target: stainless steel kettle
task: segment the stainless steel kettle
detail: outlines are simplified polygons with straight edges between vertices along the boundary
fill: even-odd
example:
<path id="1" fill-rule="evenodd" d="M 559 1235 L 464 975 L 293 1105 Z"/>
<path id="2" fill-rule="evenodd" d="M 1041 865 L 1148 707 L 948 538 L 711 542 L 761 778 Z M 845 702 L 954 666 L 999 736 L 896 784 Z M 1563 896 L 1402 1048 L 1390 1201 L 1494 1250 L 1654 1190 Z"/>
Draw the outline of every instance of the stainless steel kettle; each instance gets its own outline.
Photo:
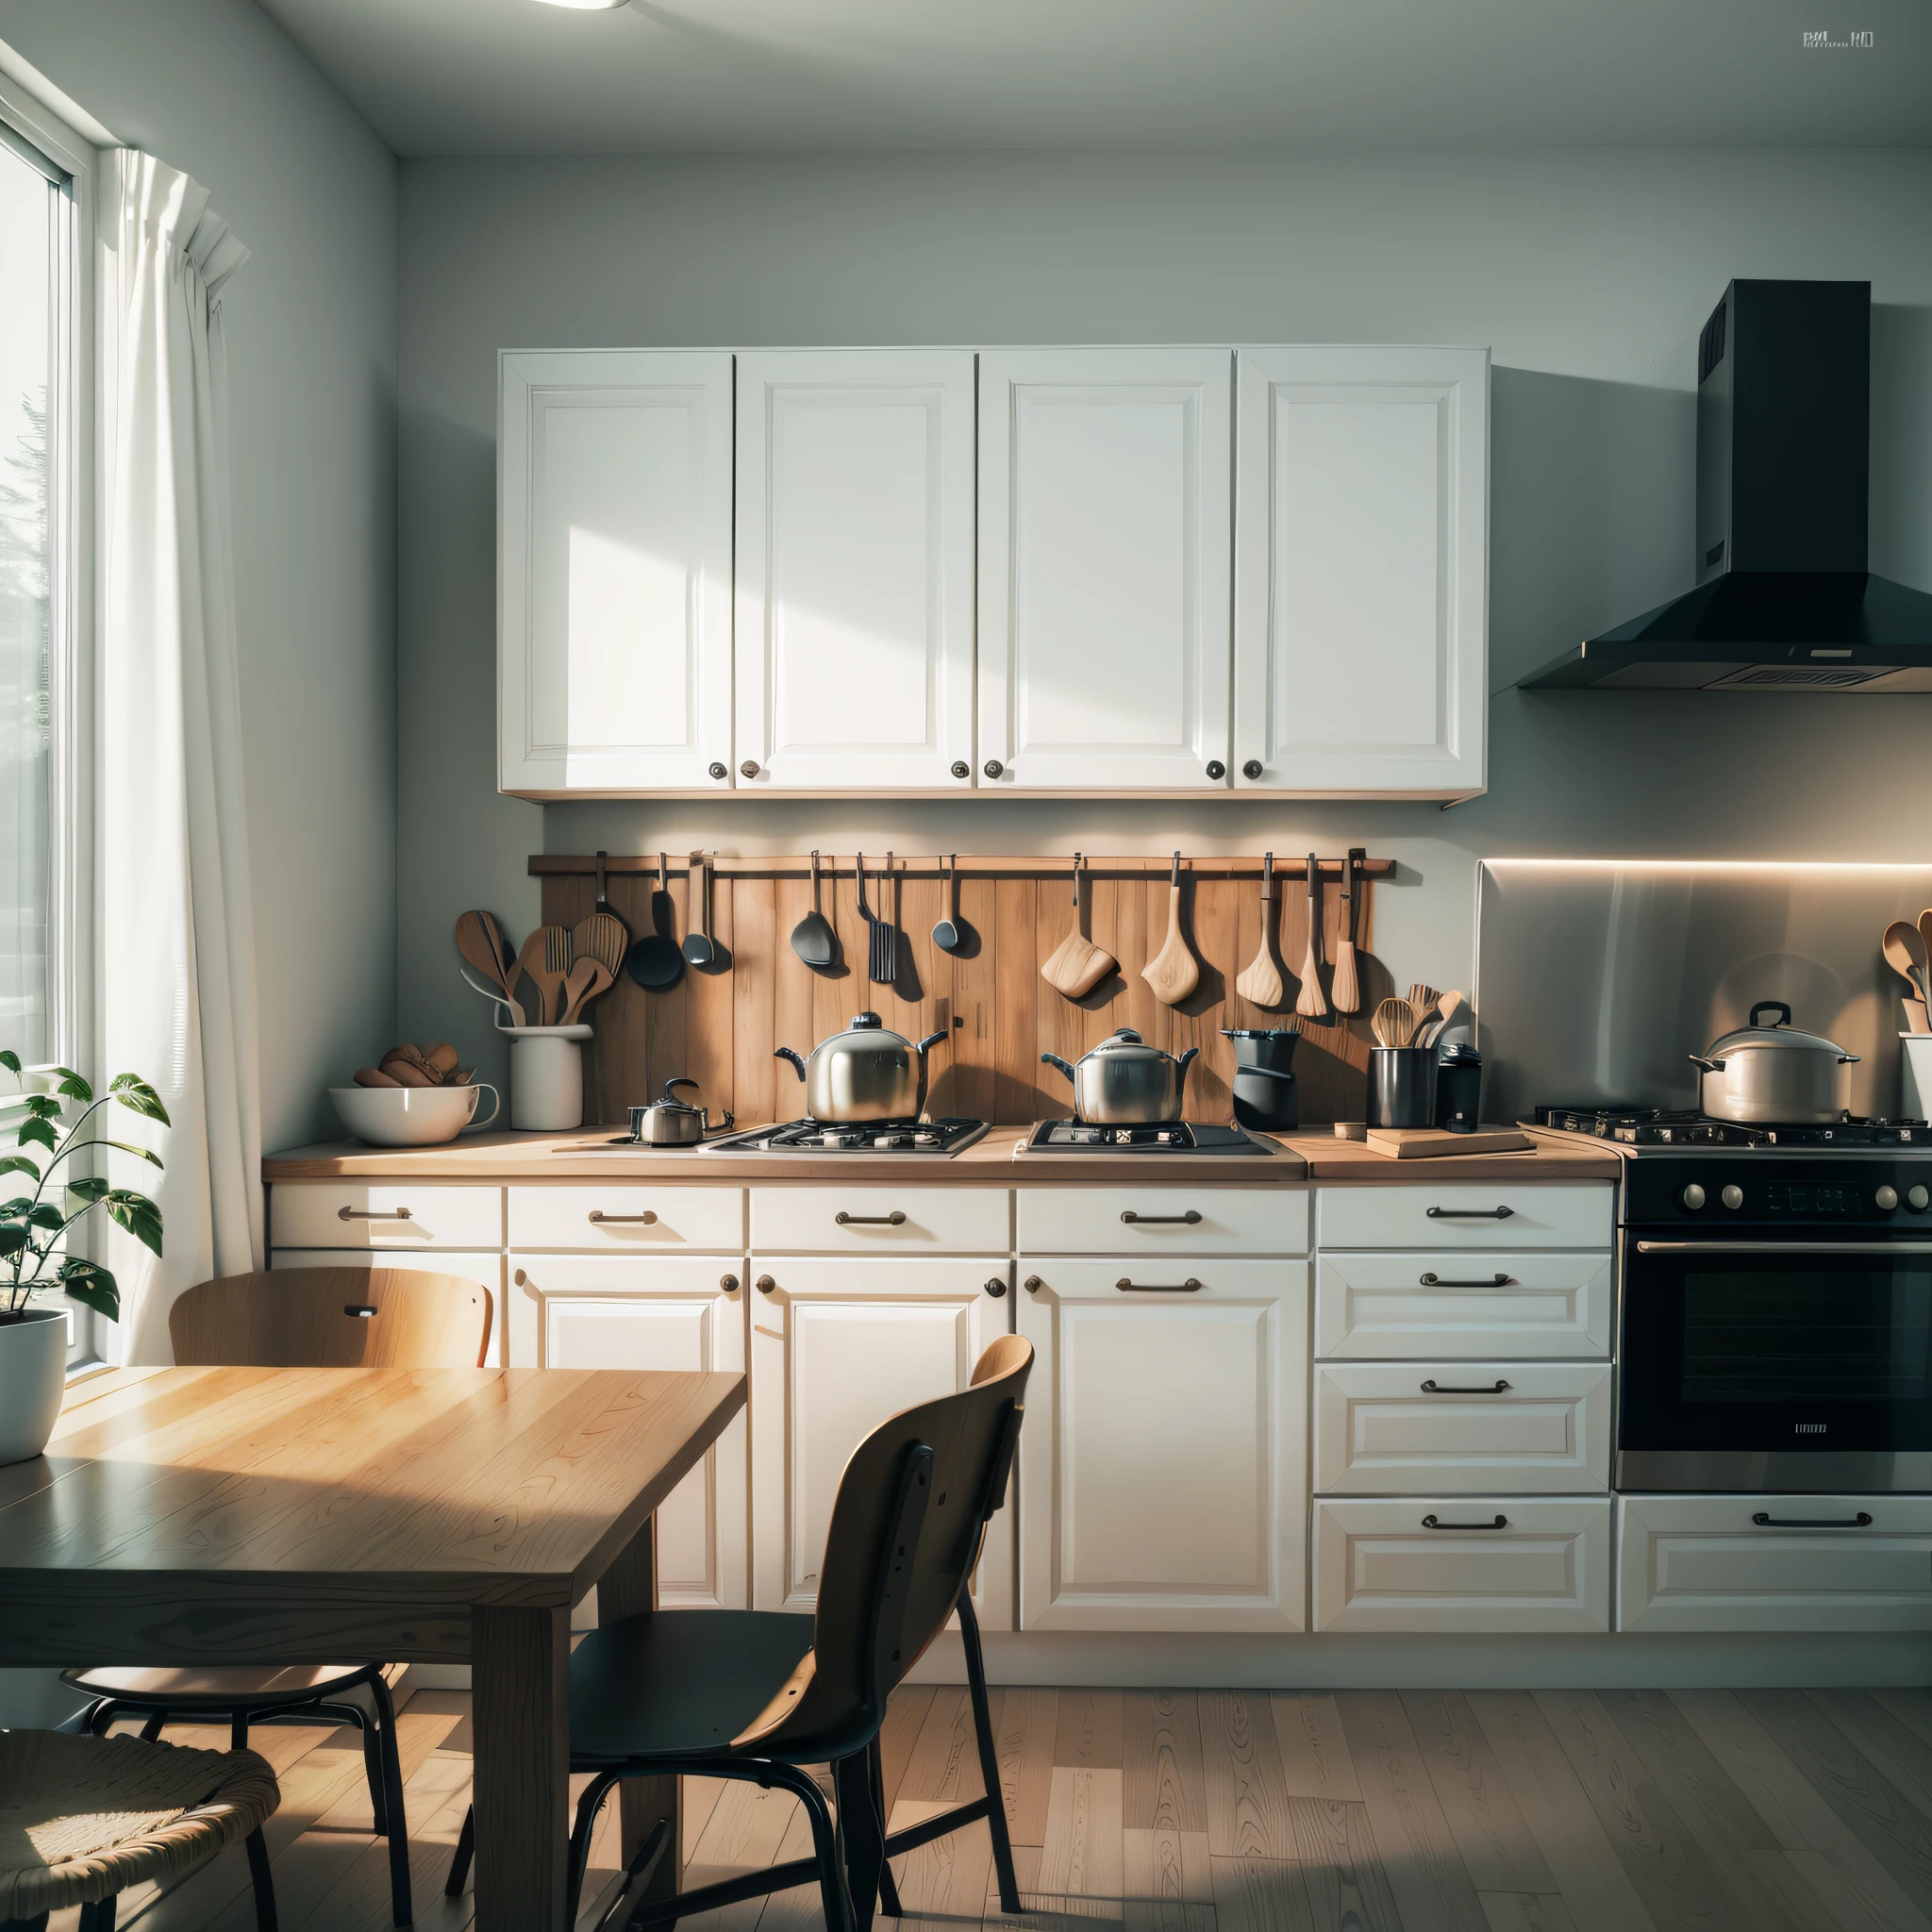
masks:
<path id="1" fill-rule="evenodd" d="M 1123 1028 L 1086 1054 L 1076 1065 L 1053 1053 L 1043 1053 L 1041 1059 L 1063 1072 L 1074 1085 L 1075 1117 L 1093 1124 L 1139 1124 L 1179 1120 L 1187 1070 L 1199 1052 L 1191 1046 L 1177 1058 L 1145 1043 L 1137 1030 Z"/>
<path id="2" fill-rule="evenodd" d="M 730 1131 L 735 1122 L 729 1108 L 724 1111 L 718 1124 L 710 1123 L 708 1110 L 675 1099 L 673 1090 L 682 1087 L 696 1090 L 700 1083 L 689 1077 L 673 1077 L 666 1082 L 662 1098 L 658 1102 L 628 1108 L 633 1140 L 652 1146 L 695 1145 L 709 1135 Z"/>
<path id="3" fill-rule="evenodd" d="M 928 1050 L 947 1038 L 944 1031 L 936 1031 L 915 1044 L 883 1025 L 878 1014 L 868 1011 L 856 1015 L 849 1028 L 820 1042 L 807 1059 L 790 1047 L 776 1048 L 774 1057 L 790 1061 L 806 1086 L 806 1111 L 813 1120 L 832 1123 L 916 1118 L 919 1108 Z"/>

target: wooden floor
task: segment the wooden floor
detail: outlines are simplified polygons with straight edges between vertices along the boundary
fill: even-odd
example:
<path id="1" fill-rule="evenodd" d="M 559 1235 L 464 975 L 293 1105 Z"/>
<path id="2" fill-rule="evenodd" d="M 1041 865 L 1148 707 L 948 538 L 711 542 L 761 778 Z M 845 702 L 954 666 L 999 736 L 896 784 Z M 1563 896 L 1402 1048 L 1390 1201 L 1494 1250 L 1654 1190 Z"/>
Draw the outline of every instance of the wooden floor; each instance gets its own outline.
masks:
<path id="1" fill-rule="evenodd" d="M 1123 1932 L 1700 1932 L 1932 1931 L 1932 1691 L 1183 1693 L 1011 1690 L 993 1693 L 999 1754 L 1028 1927 L 1040 1932 L 1092 1932 L 1086 1920 L 1123 1921 Z M 378 1932 L 390 1924 L 385 1851 L 371 1835 L 359 1747 L 344 1731 L 269 1729 L 255 1740 L 281 1774 L 284 1806 L 268 1829 L 285 1932 Z M 467 1799 L 471 1745 L 466 1694 L 425 1691 L 408 1698 L 400 1719 L 420 1927 L 469 1925 L 470 1899 L 445 1900 L 441 1883 Z M 886 1782 L 894 1829 L 980 1790 L 965 1693 L 909 1688 L 895 1696 L 885 1736 Z M 691 1780 L 686 1790 L 687 1885 L 809 1851 L 796 1801 L 744 1785 Z M 984 1824 L 897 1861 L 903 1903 L 909 1916 L 1003 1929 Z M 129 1893 L 120 1922 L 151 1932 L 248 1932 L 254 1923 L 239 1849 L 161 1895 Z M 808 1932 L 822 1924 L 813 1890 L 802 1889 L 680 1923 L 697 1932 Z M 178 1728 L 179 1741 L 224 1741 Z"/>

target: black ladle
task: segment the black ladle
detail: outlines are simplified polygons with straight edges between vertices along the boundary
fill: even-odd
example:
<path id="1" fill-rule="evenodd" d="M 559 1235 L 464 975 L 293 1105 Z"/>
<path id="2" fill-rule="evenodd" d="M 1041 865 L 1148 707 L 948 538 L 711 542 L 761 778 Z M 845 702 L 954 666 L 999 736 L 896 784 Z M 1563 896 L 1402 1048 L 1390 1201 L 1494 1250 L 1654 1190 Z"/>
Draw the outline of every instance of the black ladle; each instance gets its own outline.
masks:
<path id="1" fill-rule="evenodd" d="M 963 944 L 963 935 L 958 920 L 958 889 L 957 854 L 951 856 L 950 877 L 946 864 L 941 863 L 942 892 L 942 916 L 933 928 L 932 936 L 935 945 L 948 954 L 957 953 Z"/>
<path id="2" fill-rule="evenodd" d="M 684 971 L 684 958 L 670 931 L 675 929 L 675 908 L 666 885 L 666 856 L 660 852 L 658 883 L 649 902 L 651 931 L 639 937 L 630 946 L 625 957 L 625 968 L 636 984 L 648 991 L 665 990 L 676 983 Z"/>

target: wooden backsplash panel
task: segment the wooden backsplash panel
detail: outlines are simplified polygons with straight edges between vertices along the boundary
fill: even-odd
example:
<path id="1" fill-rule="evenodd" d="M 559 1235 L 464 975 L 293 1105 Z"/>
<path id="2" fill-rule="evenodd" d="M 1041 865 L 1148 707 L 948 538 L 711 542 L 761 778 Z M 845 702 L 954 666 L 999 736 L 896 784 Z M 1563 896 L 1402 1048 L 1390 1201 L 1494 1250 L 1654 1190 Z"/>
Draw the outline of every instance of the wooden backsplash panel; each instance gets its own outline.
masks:
<path id="1" fill-rule="evenodd" d="M 823 907 L 839 936 L 841 956 L 833 970 L 812 972 L 791 951 L 789 935 L 812 904 L 808 879 L 713 879 L 712 932 L 719 958 L 709 970 L 689 969 L 671 991 L 646 993 L 625 975 L 593 1007 L 588 1105 L 600 1122 L 623 1124 L 627 1105 L 656 1097 L 673 1074 L 699 1081 L 698 1100 L 749 1124 L 798 1115 L 804 1091 L 774 1047 L 790 1044 L 803 1054 L 866 1008 L 915 1041 L 949 1020 L 949 1041 L 932 1049 L 928 1110 L 1003 1122 L 1058 1117 L 1072 1110 L 1068 1081 L 1039 1059 L 1044 1050 L 1073 1060 L 1122 1025 L 1170 1051 L 1200 1048 L 1187 1081 L 1187 1115 L 1204 1121 L 1230 1120 L 1234 1051 L 1221 1028 L 1279 1025 L 1291 1011 L 1307 937 L 1306 885 L 1282 878 L 1278 945 L 1287 989 L 1280 1009 L 1257 1009 L 1233 990 L 1259 940 L 1260 904 L 1256 881 L 1183 877 L 1184 924 L 1202 969 L 1195 995 L 1173 1009 L 1157 1001 L 1139 971 L 1164 941 L 1168 912 L 1168 861 L 1147 859 L 1143 876 L 1087 880 L 1089 935 L 1120 964 L 1084 1001 L 1070 1003 L 1039 977 L 1039 967 L 1072 928 L 1070 880 L 961 875 L 957 899 L 968 950 L 949 957 L 931 941 L 945 890 L 937 878 L 898 876 L 888 890 L 900 931 L 898 977 L 891 987 L 866 979 L 867 941 L 851 877 L 824 880 Z M 1373 882 L 1361 880 L 1357 927 L 1362 1011 L 1346 1022 L 1311 1023 L 1296 1056 L 1305 1124 L 1364 1116 L 1369 1012 L 1394 987 L 1373 955 Z M 569 925 L 591 912 L 595 889 L 589 875 L 545 874 L 541 886 L 544 922 Z M 610 873 L 608 902 L 634 933 L 646 930 L 655 874 Z M 1341 919 L 1340 894 L 1332 878 L 1324 882 L 1324 981 L 1328 981 Z M 690 882 L 680 869 L 669 880 L 679 939 L 690 929 Z M 1119 873 L 1135 861 L 1108 858 L 1105 866 Z"/>

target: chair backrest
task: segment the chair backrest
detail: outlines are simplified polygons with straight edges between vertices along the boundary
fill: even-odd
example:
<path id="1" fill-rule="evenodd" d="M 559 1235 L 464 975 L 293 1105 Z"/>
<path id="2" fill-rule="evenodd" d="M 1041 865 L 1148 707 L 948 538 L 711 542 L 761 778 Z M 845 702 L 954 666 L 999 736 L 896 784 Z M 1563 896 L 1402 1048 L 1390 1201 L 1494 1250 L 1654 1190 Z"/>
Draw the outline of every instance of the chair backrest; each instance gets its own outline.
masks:
<path id="1" fill-rule="evenodd" d="M 843 1757 L 867 1743 L 883 1720 L 889 1693 L 944 1627 L 979 1555 L 986 1525 L 1005 1499 L 1034 1349 L 1018 1336 L 1005 1336 L 984 1351 L 967 1390 L 900 1412 L 874 1431 L 854 1452 L 841 1478 L 822 1564 L 812 1656 L 762 1718 L 736 1741 L 748 1750 L 810 1762 Z"/>
<path id="2" fill-rule="evenodd" d="M 314 1267 L 260 1272 L 208 1280 L 185 1291 L 170 1308 L 169 1326 L 176 1364 L 208 1366 L 426 1368 L 480 1366 L 487 1350 L 491 1318 L 491 1295 L 480 1284 L 453 1275 L 410 1270 Z"/>

